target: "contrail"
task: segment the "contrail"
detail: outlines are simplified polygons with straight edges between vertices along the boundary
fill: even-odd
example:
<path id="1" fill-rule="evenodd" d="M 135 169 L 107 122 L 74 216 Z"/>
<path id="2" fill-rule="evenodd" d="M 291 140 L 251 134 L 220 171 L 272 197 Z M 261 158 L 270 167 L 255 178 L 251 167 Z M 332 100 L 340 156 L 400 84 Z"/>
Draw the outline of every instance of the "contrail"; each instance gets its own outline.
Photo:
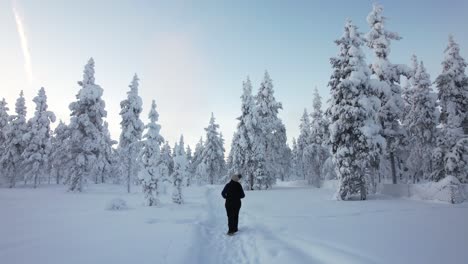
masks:
<path id="1" fill-rule="evenodd" d="M 21 18 L 15 7 L 13 7 L 13 11 L 15 18 L 17 29 L 19 36 L 22 50 L 24 58 L 24 67 L 30 83 L 32 82 L 33 78 L 31 59 L 31 55 L 29 50 L 28 41 L 28 40 L 26 36 L 23 23 Z"/>

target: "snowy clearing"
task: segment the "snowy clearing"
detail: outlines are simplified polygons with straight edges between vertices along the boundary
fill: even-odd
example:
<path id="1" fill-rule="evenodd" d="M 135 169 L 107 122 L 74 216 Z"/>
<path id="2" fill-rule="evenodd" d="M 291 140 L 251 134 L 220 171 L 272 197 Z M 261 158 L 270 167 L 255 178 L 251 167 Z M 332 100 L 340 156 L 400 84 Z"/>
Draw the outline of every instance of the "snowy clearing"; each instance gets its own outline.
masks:
<path id="1" fill-rule="evenodd" d="M 241 208 L 239 233 L 233 237 L 226 236 L 227 222 L 223 200 L 220 195 L 222 186 L 191 187 L 185 190 L 185 205 L 172 204 L 170 195 L 162 196 L 162 204 L 157 207 L 145 207 L 142 193 L 127 194 L 122 186 L 106 185 L 90 185 L 86 193 L 68 193 L 65 186 L 49 186 L 36 189 L 0 189 L 0 211 L 2 215 L 0 229 L 0 258 L 3 263 L 80 263 L 291 263 L 461 263 L 468 258 L 468 229 L 465 222 L 468 217 L 468 202 L 455 205 L 396 199 L 375 196 L 366 201 L 351 201 L 343 202 L 331 200 L 334 190 L 303 187 L 298 184 L 281 184 L 270 191 L 247 192 Z M 110 211 L 105 208 L 116 198 L 122 198 L 130 208 L 120 211 Z"/>

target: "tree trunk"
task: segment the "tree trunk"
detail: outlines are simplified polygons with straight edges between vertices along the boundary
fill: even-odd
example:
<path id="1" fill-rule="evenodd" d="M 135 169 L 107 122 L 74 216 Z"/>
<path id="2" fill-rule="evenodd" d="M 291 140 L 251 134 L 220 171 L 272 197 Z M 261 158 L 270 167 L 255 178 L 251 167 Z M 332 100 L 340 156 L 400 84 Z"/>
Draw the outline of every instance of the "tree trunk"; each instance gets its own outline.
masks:
<path id="1" fill-rule="evenodd" d="M 56 171 L 56 184 L 59 184 L 60 182 L 60 174 L 58 168 Z"/>
<path id="2" fill-rule="evenodd" d="M 34 184 L 33 188 L 37 188 L 38 173 L 36 173 L 38 172 L 34 173 Z"/>
<path id="3" fill-rule="evenodd" d="M 132 164 L 130 156 L 128 159 L 128 163 L 127 170 L 128 168 L 127 175 L 127 192 L 130 193 L 131 189 L 130 191 L 131 178 Z"/>
<path id="4" fill-rule="evenodd" d="M 397 178 L 395 164 L 395 157 L 393 152 L 391 152 L 390 155 L 391 168 L 392 174 L 392 182 L 393 184 L 397 184 Z"/>

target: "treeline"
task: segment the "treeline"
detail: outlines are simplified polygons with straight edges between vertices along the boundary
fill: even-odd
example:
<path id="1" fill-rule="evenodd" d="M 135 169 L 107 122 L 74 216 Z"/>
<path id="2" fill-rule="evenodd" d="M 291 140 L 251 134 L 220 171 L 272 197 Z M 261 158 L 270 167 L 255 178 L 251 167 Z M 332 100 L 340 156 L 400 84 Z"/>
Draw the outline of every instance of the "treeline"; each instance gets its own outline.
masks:
<path id="1" fill-rule="evenodd" d="M 105 103 L 102 99 L 103 89 L 95 82 L 93 58 L 86 64 L 76 101 L 70 104 L 70 120 L 68 124 L 60 122 L 52 133 L 50 126 L 55 120 L 54 114 L 48 110 L 45 89 L 41 88 L 34 100 L 36 107 L 33 117 L 27 121 L 25 102 L 22 92 L 15 105 L 15 114 L 9 115 L 6 100 L 0 101 L 0 171 L 3 184 L 13 188 L 18 182 L 32 183 L 34 187 L 43 182 L 68 184 L 70 191 L 82 191 L 85 182 L 104 183 L 125 183 L 129 192 L 133 183 L 142 184 L 149 205 L 157 204 L 158 193 L 165 183 L 174 186 L 173 200 L 178 203 L 183 203 L 182 187 L 194 184 L 213 184 L 226 182 L 233 173 L 243 173 L 245 189 L 252 190 L 270 189 L 276 180 L 303 179 L 319 188 L 323 179 L 340 179 L 339 198 L 346 199 L 357 193 L 364 200 L 368 193 L 374 192 L 378 183 L 385 182 L 417 183 L 423 181 L 437 181 L 450 176 L 456 184 L 468 182 L 468 79 L 465 73 L 466 64 L 453 37 L 449 37 L 440 75 L 432 82 L 422 62 L 413 55 L 411 66 L 390 62 L 390 46 L 392 41 L 401 40 L 399 34 L 387 30 L 382 6 L 375 5 L 367 18 L 370 29 L 363 35 L 351 21 L 346 22 L 342 36 L 335 41 L 339 51 L 330 61 L 332 69 L 329 85 L 331 98 L 324 112 L 320 94 L 315 89 L 311 114 L 306 109 L 301 119 L 299 136 L 293 140 L 292 150 L 287 144 L 286 129 L 278 114 L 283 105 L 275 99 L 272 80 L 267 71 L 257 93 L 253 95 L 249 77 L 244 81 L 241 99 L 241 110 L 236 131 L 233 135 L 230 152 L 225 160 L 224 140 L 213 114 L 206 129 L 205 139 L 201 138 L 194 150 L 184 144 L 183 135 L 172 149 L 160 133 L 159 116 L 153 99 L 146 126 L 141 119 L 142 101 L 138 93 L 139 79 L 135 74 L 126 97 L 121 103 L 121 134 L 118 143 L 110 137 L 106 117 Z M 367 64 L 363 51 L 367 46 L 374 54 L 374 62 Z"/>

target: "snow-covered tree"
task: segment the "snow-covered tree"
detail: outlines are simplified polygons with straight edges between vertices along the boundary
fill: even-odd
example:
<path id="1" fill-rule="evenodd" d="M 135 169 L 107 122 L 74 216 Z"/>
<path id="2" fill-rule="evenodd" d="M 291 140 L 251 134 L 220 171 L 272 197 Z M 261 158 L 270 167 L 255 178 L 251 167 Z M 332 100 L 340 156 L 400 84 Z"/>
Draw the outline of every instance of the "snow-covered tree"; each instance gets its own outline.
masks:
<path id="1" fill-rule="evenodd" d="M 67 183 L 69 179 L 68 177 L 69 175 L 68 170 L 70 166 L 71 161 L 70 148 L 70 140 L 71 132 L 68 128 L 66 124 L 60 120 L 58 124 L 53 133 L 53 137 L 51 139 L 52 148 L 50 161 L 51 163 L 51 172 L 55 177 L 56 185 L 63 181 Z"/>
<path id="2" fill-rule="evenodd" d="M 284 165 L 281 160 L 287 150 L 286 137 L 286 130 L 281 120 L 278 116 L 279 111 L 283 105 L 275 100 L 272 80 L 266 71 L 262 83 L 256 96 L 257 128 L 255 132 L 254 149 L 257 164 L 264 162 L 264 165 L 259 165 L 256 174 L 257 175 L 256 184 L 258 188 L 263 189 L 271 188 L 277 177 L 278 179 L 285 170 Z"/>
<path id="3" fill-rule="evenodd" d="M 69 169 L 70 173 L 69 191 L 82 191 L 86 180 L 98 172 L 99 157 L 104 151 L 101 147 L 100 141 L 102 140 L 104 127 L 104 119 L 107 115 L 105 108 L 105 103 L 102 98 L 103 90 L 100 86 L 95 83 L 95 79 L 94 60 L 91 58 L 85 66 L 83 76 L 83 80 L 78 82 L 81 88 L 76 96 L 77 100 L 69 105 L 71 112 L 71 117 L 69 127 L 71 132 L 70 139 L 70 151 L 72 163 Z"/>
<path id="4" fill-rule="evenodd" d="M 170 175 L 172 175 L 174 168 L 174 161 L 171 152 L 171 148 L 168 141 L 167 140 L 163 146 L 162 145 L 161 152 L 161 162 L 164 164 L 167 169 L 167 174 L 162 175 L 161 178 L 161 182 L 164 184 L 169 185 L 169 183 L 173 183 L 172 182 L 170 178 Z M 164 188 L 162 191 L 166 191 Z"/>
<path id="5" fill-rule="evenodd" d="M 191 165 L 189 169 L 190 173 L 193 175 L 193 179 L 197 184 L 201 184 L 203 180 L 203 178 L 202 180 L 204 173 L 205 169 L 204 165 L 199 168 L 198 168 L 202 161 L 202 157 L 204 146 L 203 138 L 200 138 L 199 142 L 196 144 L 193 156 Z"/>
<path id="6" fill-rule="evenodd" d="M 299 135 L 296 142 L 296 149 L 298 157 L 299 157 L 297 161 L 298 165 L 297 171 L 298 175 L 305 180 L 307 175 L 306 171 L 306 167 L 308 162 L 304 154 L 310 143 L 311 137 L 311 132 L 310 115 L 305 108 L 303 114 L 300 120 L 299 131 Z"/>
<path id="7" fill-rule="evenodd" d="M 146 126 L 147 131 L 143 138 L 142 150 L 139 157 L 141 167 L 141 171 L 139 175 L 147 206 L 153 206 L 159 204 L 159 184 L 163 178 L 167 177 L 168 169 L 166 164 L 162 162 L 160 148 L 164 140 L 160 133 L 161 126 L 157 122 L 159 118 L 159 115 L 156 110 L 156 104 L 153 99 L 149 117 L 150 121 Z"/>
<path id="8" fill-rule="evenodd" d="M 23 160 L 25 181 L 32 178 L 34 185 L 35 189 L 39 183 L 40 177 L 42 177 L 49 172 L 50 161 L 52 149 L 50 133 L 51 132 L 50 125 L 51 123 L 55 122 L 56 118 L 54 112 L 48 111 L 47 98 L 45 90 L 42 86 L 37 95 L 33 100 L 36 105 L 34 117 L 29 120 L 29 131 L 22 137 L 26 142 L 26 147 L 22 154 Z"/>
<path id="9" fill-rule="evenodd" d="M 27 132 L 28 129 L 26 121 L 26 109 L 23 91 L 21 91 L 20 96 L 17 100 L 15 106 L 15 115 L 9 115 L 9 124 L 6 131 L 5 136 L 4 148 L 1 156 L 0 163 L 7 178 L 8 185 L 10 188 L 14 187 L 18 178 L 19 174 L 22 169 L 23 159 L 22 154 L 26 146 L 26 141 L 24 140 L 24 136 Z"/>
<path id="10" fill-rule="evenodd" d="M 394 65 L 389 61 L 390 45 L 392 40 L 400 40 L 401 38 L 398 33 L 388 31 L 385 27 L 385 18 L 383 15 L 383 7 L 378 4 L 374 4 L 373 9 L 367 17 L 367 21 L 371 29 L 366 36 L 367 44 L 373 51 L 376 57 L 371 66 L 372 73 L 377 77 L 380 82 L 377 93 L 381 102 L 381 106 L 379 110 L 379 120 L 382 127 L 382 135 L 386 141 L 386 152 L 390 164 L 393 184 L 397 182 L 396 162 L 396 154 L 398 151 L 405 134 L 399 122 L 404 105 L 401 94 L 401 88 L 399 84 L 401 75 L 408 73 L 408 68 L 402 65 Z"/>
<path id="11" fill-rule="evenodd" d="M 229 173 L 234 174 L 238 173 L 244 176 L 246 189 L 252 190 L 254 182 L 253 173 L 255 158 L 253 154 L 253 143 L 255 135 L 256 118 L 255 103 L 252 93 L 252 87 L 250 79 L 247 76 L 247 80 L 243 84 L 243 93 L 241 97 L 241 114 L 237 119 L 239 120 L 236 131 L 233 137 L 231 146 L 229 166 Z"/>
<path id="12" fill-rule="evenodd" d="M 192 151 L 190 145 L 187 145 L 186 150 L 186 154 L 188 162 L 191 163 L 193 158 Z"/>
<path id="13" fill-rule="evenodd" d="M 100 182 L 100 183 L 104 183 L 107 179 L 114 178 L 115 183 L 118 174 L 115 173 L 121 166 L 117 152 L 114 150 L 113 145 L 117 145 L 117 141 L 112 139 L 108 128 L 108 123 L 104 121 L 102 136 L 100 139 L 99 143 L 101 151 L 98 157 L 97 168 L 97 172 L 94 179 L 96 184 Z"/>
<path id="14" fill-rule="evenodd" d="M 219 125 L 215 123 L 215 118 L 212 112 L 209 124 L 207 128 L 205 128 L 206 134 L 206 139 L 202 155 L 201 161 L 206 167 L 206 180 L 209 184 L 213 184 L 217 183 L 220 178 L 224 173 L 223 169 L 225 168 L 224 152 L 224 148 L 218 129 L 219 129 Z"/>
<path id="15" fill-rule="evenodd" d="M 175 156 L 173 157 L 174 161 L 174 169 L 173 173 L 171 177 L 173 181 L 173 192 L 172 196 L 173 202 L 181 205 L 184 201 L 182 190 L 183 184 L 187 177 L 188 167 L 188 163 L 184 147 L 184 139 L 181 135 L 179 143 L 175 152 Z"/>
<path id="16" fill-rule="evenodd" d="M 120 113 L 122 120 L 120 124 L 122 129 L 119 144 L 119 150 L 123 162 L 127 187 L 127 192 L 130 192 L 130 188 L 132 181 L 132 175 L 138 175 L 138 166 L 134 166 L 140 149 L 140 143 L 145 124 L 140 119 L 140 115 L 142 111 L 142 99 L 138 94 L 139 80 L 137 75 L 135 74 L 131 83 L 129 86 L 130 90 L 127 93 L 127 98 L 120 103 L 121 110 Z"/>
<path id="17" fill-rule="evenodd" d="M 359 193 L 361 199 L 366 199 L 367 192 L 366 179 L 370 164 L 371 157 L 378 156 L 382 145 L 384 141 L 380 135 L 380 128 L 377 122 L 377 113 L 380 102 L 376 95 L 370 79 L 370 72 L 365 62 L 365 57 L 361 49 L 364 42 L 355 25 L 351 21 L 347 21 L 341 38 L 335 41 L 340 50 L 337 56 L 330 59 L 334 71 L 329 82 L 331 93 L 330 107 L 328 110 L 330 118 L 330 140 L 340 182 L 338 193 L 338 198 L 345 200 L 355 193 Z"/>
<path id="18" fill-rule="evenodd" d="M 296 178 L 300 177 L 299 168 L 299 167 L 301 164 L 301 158 L 298 153 L 297 142 L 295 138 L 292 139 L 291 159 L 291 174 Z"/>
<path id="19" fill-rule="evenodd" d="M 3 98 L 0 102 L 0 154 L 0 159 L 5 151 L 6 135 L 7 130 L 9 123 L 9 113 L 8 115 L 9 108 L 7 107 L 7 103 L 5 99 Z M 3 181 L 7 181 L 4 169 L 2 164 L 0 164 L 0 186 L 2 185 Z"/>
<path id="20" fill-rule="evenodd" d="M 450 35 L 448 46 L 445 51 L 445 58 L 442 64 L 443 68 L 442 72 L 437 78 L 435 82 L 438 89 L 438 97 L 441 110 L 440 120 L 442 127 L 440 133 L 437 138 L 437 147 L 433 153 L 434 163 L 434 170 L 432 178 L 437 181 L 447 176 L 455 176 L 462 182 L 468 182 L 467 167 L 468 159 L 468 141 L 464 136 L 462 125 L 464 121 L 468 120 L 468 79 L 465 73 L 467 64 L 460 54 L 460 47 Z"/>
<path id="21" fill-rule="evenodd" d="M 436 100 L 435 95 L 432 91 L 430 77 L 425 68 L 422 61 L 417 68 L 413 78 L 410 79 L 412 83 L 409 100 L 411 103 L 409 111 L 406 115 L 404 125 L 407 127 L 408 133 L 409 153 L 410 151 L 409 159 L 410 175 L 412 175 L 413 182 L 419 181 L 422 175 L 428 176 L 432 173 L 431 154 L 434 147 L 435 141 L 437 120 L 436 115 Z"/>
<path id="22" fill-rule="evenodd" d="M 313 107 L 313 111 L 311 114 L 312 119 L 310 125 L 310 129 L 307 147 L 304 149 L 303 158 L 305 162 L 305 170 L 309 184 L 319 187 L 322 179 L 322 167 L 329 155 L 328 149 L 325 143 L 326 138 L 326 123 L 323 117 L 323 113 L 321 109 L 322 104 L 320 96 L 316 88 L 314 92 Z"/>
<path id="23" fill-rule="evenodd" d="M 9 108 L 8 108 L 6 100 L 3 98 L 1 102 L 0 100 L 0 149 L 2 148 L 6 140 L 6 130 L 8 125 L 9 119 L 9 113 L 8 115 Z"/>
<path id="24" fill-rule="evenodd" d="M 188 144 L 186 148 L 187 167 L 187 179 L 186 184 L 187 186 L 191 186 L 193 182 L 193 179 L 194 175 L 192 172 L 192 166 L 193 156 L 191 147 Z"/>

